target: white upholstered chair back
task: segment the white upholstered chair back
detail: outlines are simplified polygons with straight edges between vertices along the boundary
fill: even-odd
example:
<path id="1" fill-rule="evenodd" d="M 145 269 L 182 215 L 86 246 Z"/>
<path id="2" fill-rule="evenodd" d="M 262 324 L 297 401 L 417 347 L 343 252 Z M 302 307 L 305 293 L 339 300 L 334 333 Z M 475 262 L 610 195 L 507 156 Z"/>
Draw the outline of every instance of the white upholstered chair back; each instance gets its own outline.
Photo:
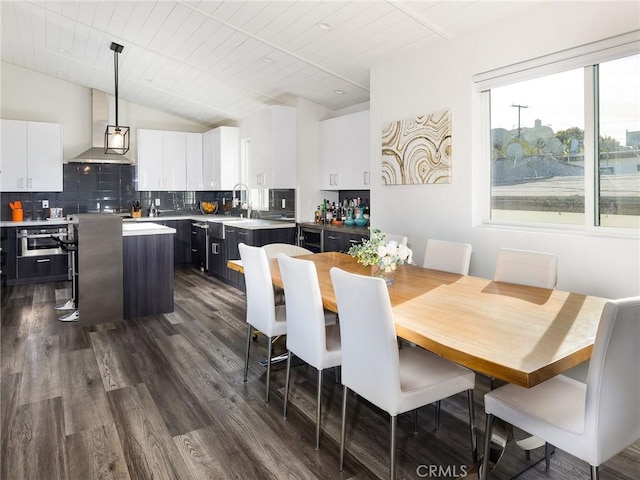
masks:
<path id="1" fill-rule="evenodd" d="M 287 328 L 286 348 L 307 363 L 318 369 L 327 368 L 324 361 L 327 352 L 325 317 L 316 268 L 314 263 L 310 261 L 292 258 L 280 252 L 278 259 L 286 296 Z"/>
<path id="2" fill-rule="evenodd" d="M 551 289 L 555 288 L 557 283 L 557 256 L 552 254 L 521 250 L 501 248 L 498 253 L 494 281 Z"/>
<path id="3" fill-rule="evenodd" d="M 640 296 L 608 302 L 601 317 L 591 358 L 587 381 L 585 424 L 585 434 L 589 439 L 589 447 L 584 459 L 593 465 L 598 465 L 612 457 L 631 444 L 640 439 Z"/>
<path id="4" fill-rule="evenodd" d="M 461 275 L 468 275 L 472 250 L 472 246 L 469 244 L 438 240 L 433 239 L 429 239 L 426 246 L 423 267 L 431 269 L 449 272 Z"/>
<path id="5" fill-rule="evenodd" d="M 398 347 L 388 290 L 384 279 L 355 275 L 333 267 L 330 272 L 338 306 L 342 347 L 342 383 L 377 406 L 393 415 L 397 414 L 397 405 L 400 388 Z"/>
<path id="6" fill-rule="evenodd" d="M 255 247 L 240 243 L 239 249 L 243 267 L 246 287 L 247 309 L 246 319 L 248 323 L 269 337 L 282 333 L 273 331 L 276 320 L 274 295 L 267 256 L 265 251 L 259 247 Z"/>

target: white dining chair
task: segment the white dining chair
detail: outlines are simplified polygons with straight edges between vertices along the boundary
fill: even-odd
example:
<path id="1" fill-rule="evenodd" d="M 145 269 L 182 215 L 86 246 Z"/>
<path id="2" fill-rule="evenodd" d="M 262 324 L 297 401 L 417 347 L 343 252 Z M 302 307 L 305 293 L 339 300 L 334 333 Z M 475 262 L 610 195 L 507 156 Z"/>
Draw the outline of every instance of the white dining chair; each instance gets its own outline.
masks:
<path id="1" fill-rule="evenodd" d="M 407 246 L 408 241 L 408 237 L 403 235 L 391 234 L 385 234 L 384 241 L 388 242 L 391 241 L 395 241 L 398 245 L 402 245 Z"/>
<path id="2" fill-rule="evenodd" d="M 288 256 L 296 256 L 313 254 L 314 252 L 302 247 L 296 245 L 283 243 L 273 243 L 264 245 L 261 247 L 266 253 L 268 259 L 276 258 L 281 253 L 282 253 Z M 285 301 L 284 291 L 280 287 L 273 285 L 274 293 L 274 300 L 276 305 L 282 305 Z"/>
<path id="3" fill-rule="evenodd" d="M 338 308 L 342 347 L 342 372 L 343 394 L 340 451 L 340 470 L 343 471 L 346 429 L 346 413 L 348 390 L 353 391 L 390 415 L 391 436 L 390 455 L 390 477 L 394 480 L 396 469 L 396 423 L 397 415 L 465 391 L 468 397 L 472 456 L 475 464 L 477 455 L 474 428 L 474 414 L 473 391 L 475 380 L 474 372 L 418 347 L 398 348 L 392 310 L 387 287 L 383 279 L 352 274 L 334 267 L 330 271 Z"/>
<path id="4" fill-rule="evenodd" d="M 486 424 L 484 454 L 480 479 L 486 478 L 494 416 L 541 438 L 550 444 L 590 464 L 592 480 L 599 479 L 598 467 L 609 459 L 640 439 L 640 296 L 607 302 L 601 316 L 590 361 L 586 384 L 564 375 L 559 375 L 529 389 L 510 384 L 498 388 L 485 395 Z"/>
<path id="5" fill-rule="evenodd" d="M 248 368 L 251 340 L 253 327 L 268 337 L 267 369 L 265 403 L 269 403 L 269 396 L 272 350 L 273 349 L 272 340 L 276 337 L 286 334 L 287 327 L 286 322 L 286 310 L 284 305 L 275 305 L 274 294 L 268 261 L 265 250 L 259 247 L 255 247 L 240 243 L 239 250 L 243 265 L 246 288 L 247 308 L 246 314 L 247 328 L 246 351 L 243 381 L 247 381 Z"/>
<path id="6" fill-rule="evenodd" d="M 494 281 L 551 289 L 555 288 L 557 283 L 557 256 L 553 254 L 504 248 L 501 248 L 498 253 L 494 277 Z"/>
<path id="7" fill-rule="evenodd" d="M 292 258 L 282 254 L 277 255 L 286 297 L 287 325 L 287 334 L 286 343 L 288 352 L 284 402 L 284 418 L 287 418 L 287 411 L 290 383 L 291 361 L 293 354 L 317 370 L 316 445 L 315 450 L 319 449 L 320 439 L 321 407 L 321 397 L 323 373 L 325 369 L 339 366 L 341 362 L 341 348 L 339 327 L 335 322 L 328 326 L 326 317 L 332 313 L 325 313 L 323 306 L 316 267 L 312 261 Z"/>
<path id="8" fill-rule="evenodd" d="M 469 244 L 432 239 L 428 239 L 423 264 L 423 268 L 427 268 L 437 270 L 463 275 L 468 275 L 472 250 L 472 246 Z"/>

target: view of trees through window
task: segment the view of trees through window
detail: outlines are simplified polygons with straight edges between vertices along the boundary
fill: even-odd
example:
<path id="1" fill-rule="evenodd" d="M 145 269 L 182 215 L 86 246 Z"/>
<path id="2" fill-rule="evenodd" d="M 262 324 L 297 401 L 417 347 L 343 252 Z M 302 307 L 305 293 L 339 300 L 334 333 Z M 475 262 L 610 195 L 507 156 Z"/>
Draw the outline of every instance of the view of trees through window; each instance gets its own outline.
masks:
<path id="1" fill-rule="evenodd" d="M 573 224 L 619 227 L 640 228 L 640 87 L 640 56 L 635 55 L 589 67 L 587 74 L 593 72 L 595 89 L 593 93 L 595 117 L 593 122 L 585 122 L 585 69 L 581 68 L 491 89 L 491 218 L 497 220 Z M 595 125 L 586 137 L 596 139 L 593 149 L 586 150 L 596 152 L 596 159 L 585 158 L 585 123 Z M 585 168 L 594 168 L 595 181 L 593 185 L 585 183 Z M 585 205 L 585 192 L 588 198 L 595 198 L 595 206 Z M 585 213 L 594 215 L 585 219 Z"/>

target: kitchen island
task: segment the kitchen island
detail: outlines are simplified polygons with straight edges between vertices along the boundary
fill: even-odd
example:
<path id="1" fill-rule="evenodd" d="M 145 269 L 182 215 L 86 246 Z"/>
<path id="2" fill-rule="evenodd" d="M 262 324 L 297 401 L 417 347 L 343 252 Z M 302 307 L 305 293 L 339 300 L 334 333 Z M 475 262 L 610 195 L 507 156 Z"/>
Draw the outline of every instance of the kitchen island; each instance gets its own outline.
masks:
<path id="1" fill-rule="evenodd" d="M 146 316 L 174 312 L 174 237 L 176 229 L 152 222 L 139 223 L 122 223 L 123 247 L 123 297 L 124 307 L 123 315 L 124 319 L 132 319 Z"/>

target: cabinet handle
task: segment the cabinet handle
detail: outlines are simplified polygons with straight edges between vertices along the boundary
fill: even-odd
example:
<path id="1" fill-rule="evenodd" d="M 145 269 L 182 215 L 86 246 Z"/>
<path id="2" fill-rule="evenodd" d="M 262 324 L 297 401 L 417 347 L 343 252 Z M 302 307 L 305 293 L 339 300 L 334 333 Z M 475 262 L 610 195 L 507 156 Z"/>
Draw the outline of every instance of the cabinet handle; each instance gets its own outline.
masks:
<path id="1" fill-rule="evenodd" d="M 365 171 L 363 175 L 364 179 L 364 185 L 369 185 L 369 172 L 367 171 Z"/>
<path id="2" fill-rule="evenodd" d="M 339 238 L 335 236 L 334 236 L 328 235 L 328 239 L 333 240 L 335 240 Z"/>
<path id="3" fill-rule="evenodd" d="M 198 249 L 191 249 L 191 251 L 195 253 L 196 252 L 198 252 Z"/>
<path id="4" fill-rule="evenodd" d="M 339 185 L 339 174 L 337 173 L 335 174 L 334 175 L 335 180 L 334 185 L 337 186 Z"/>
<path id="5" fill-rule="evenodd" d="M 20 177 L 18 181 L 18 188 L 20 188 L 20 189 L 24 188 L 24 178 L 22 177 Z"/>
<path id="6" fill-rule="evenodd" d="M 219 244 L 217 243 L 212 243 L 211 248 L 212 246 L 212 254 L 219 254 Z"/>
<path id="7" fill-rule="evenodd" d="M 30 189 L 32 188 L 33 184 L 33 179 L 29 177 L 28 176 L 27 183 L 27 188 Z"/>
<path id="8" fill-rule="evenodd" d="M 361 243 L 356 240 L 351 239 L 348 241 L 352 244 L 356 244 Z"/>
<path id="9" fill-rule="evenodd" d="M 195 231 L 191 231 L 192 234 L 197 235 L 197 232 Z"/>
<path id="10" fill-rule="evenodd" d="M 51 261 L 50 257 L 45 259 L 39 259 L 38 258 L 37 263 L 47 263 Z"/>

